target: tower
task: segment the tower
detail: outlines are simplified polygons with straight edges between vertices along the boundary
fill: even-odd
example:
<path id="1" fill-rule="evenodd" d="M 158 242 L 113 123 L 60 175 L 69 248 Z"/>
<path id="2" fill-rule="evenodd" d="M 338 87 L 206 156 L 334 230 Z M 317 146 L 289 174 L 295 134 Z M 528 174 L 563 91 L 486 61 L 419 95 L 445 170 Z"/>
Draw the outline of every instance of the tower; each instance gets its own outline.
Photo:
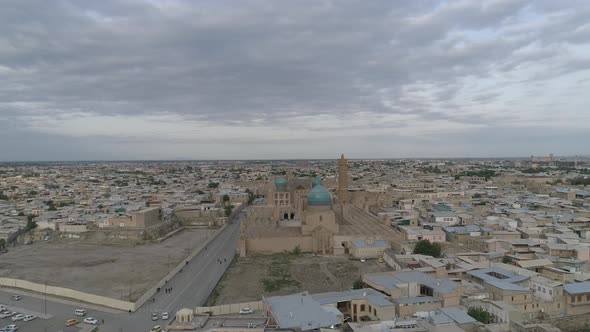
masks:
<path id="1" fill-rule="evenodd" d="M 337 192 L 338 198 L 338 203 L 343 204 L 348 203 L 348 174 L 347 159 L 345 159 L 343 153 L 338 161 L 338 188 Z"/>

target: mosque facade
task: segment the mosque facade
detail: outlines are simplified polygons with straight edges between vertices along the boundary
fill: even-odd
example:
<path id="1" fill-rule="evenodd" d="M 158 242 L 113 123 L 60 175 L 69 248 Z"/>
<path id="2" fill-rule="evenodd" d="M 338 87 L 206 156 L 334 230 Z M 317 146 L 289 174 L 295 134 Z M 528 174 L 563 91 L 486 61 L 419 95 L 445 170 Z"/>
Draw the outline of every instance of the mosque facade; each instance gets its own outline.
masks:
<path id="1" fill-rule="evenodd" d="M 294 250 L 298 248 L 303 252 L 310 252 L 325 255 L 351 253 L 353 244 L 362 241 L 370 244 L 377 241 L 389 243 L 401 240 L 401 235 L 375 216 L 349 203 L 347 162 L 343 154 L 338 161 L 338 186 L 334 195 L 324 187 L 320 178 L 300 178 L 278 177 L 266 186 L 265 204 L 250 206 L 240 228 L 240 255 L 244 256 L 254 253 L 274 253 Z"/>

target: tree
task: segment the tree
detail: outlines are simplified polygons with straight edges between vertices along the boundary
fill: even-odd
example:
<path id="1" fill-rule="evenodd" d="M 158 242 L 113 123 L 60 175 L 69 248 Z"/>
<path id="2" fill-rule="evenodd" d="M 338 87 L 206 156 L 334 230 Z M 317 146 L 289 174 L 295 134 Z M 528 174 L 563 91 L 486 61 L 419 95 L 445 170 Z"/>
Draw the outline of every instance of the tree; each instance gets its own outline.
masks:
<path id="1" fill-rule="evenodd" d="M 4 239 L 0 239 L 0 251 L 3 251 L 6 247 L 6 240 Z"/>
<path id="2" fill-rule="evenodd" d="M 224 194 L 223 197 L 223 201 L 224 205 L 225 203 L 230 201 L 230 197 L 226 194 Z"/>
<path id="3" fill-rule="evenodd" d="M 31 214 L 27 216 L 27 220 L 28 222 L 32 221 L 35 217 L 35 215 Z"/>
<path id="4" fill-rule="evenodd" d="M 421 240 L 416 243 L 416 244 L 413 251 L 414 254 L 418 254 L 427 255 L 435 257 L 440 257 L 441 255 L 441 248 L 439 244 L 437 243 L 432 243 L 428 240 Z"/>
<path id="5" fill-rule="evenodd" d="M 33 220 L 32 219 L 28 220 L 26 225 L 25 227 L 25 231 L 29 231 L 36 228 L 37 227 L 37 223 Z"/>
<path id="6" fill-rule="evenodd" d="M 24 216 L 25 214 L 25 213 L 21 211 L 21 212 L 18 213 L 18 216 Z"/>
<path id="7" fill-rule="evenodd" d="M 233 208 L 232 204 L 224 207 L 225 212 L 225 216 L 228 217 L 231 215 Z"/>
<path id="8" fill-rule="evenodd" d="M 353 289 L 360 289 L 364 288 L 364 284 L 362 280 L 360 279 L 358 279 L 353 282 Z"/>
<path id="9" fill-rule="evenodd" d="M 208 188 L 218 188 L 219 184 L 219 183 L 214 182 L 210 182 L 208 185 Z"/>
<path id="10" fill-rule="evenodd" d="M 467 314 L 475 319 L 480 322 L 486 324 L 492 322 L 493 317 L 491 313 L 478 306 L 474 306 L 476 307 L 470 307 L 467 312 Z"/>
<path id="11" fill-rule="evenodd" d="M 502 259 L 502 263 L 508 264 L 512 262 L 513 261 L 512 258 L 508 257 L 509 256 L 504 256 Z"/>

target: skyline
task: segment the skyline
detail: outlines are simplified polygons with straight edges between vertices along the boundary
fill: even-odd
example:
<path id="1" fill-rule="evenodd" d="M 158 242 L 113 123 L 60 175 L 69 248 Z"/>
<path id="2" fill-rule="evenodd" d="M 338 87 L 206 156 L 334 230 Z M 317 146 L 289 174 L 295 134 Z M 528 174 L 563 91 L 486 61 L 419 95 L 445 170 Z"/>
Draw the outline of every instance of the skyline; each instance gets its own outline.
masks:
<path id="1" fill-rule="evenodd" d="M 0 14 L 0 145 L 0 161 L 149 160 L 264 160 L 327 159 L 342 152 L 352 159 L 447 158 L 509 158 L 536 155 L 588 155 L 590 113 L 585 109 L 590 81 L 590 3 L 583 1 L 539 1 L 511 0 L 439 2 L 435 1 L 327 1 L 275 2 L 260 0 L 239 1 L 107 1 L 79 4 L 68 1 L 11 0 Z"/>

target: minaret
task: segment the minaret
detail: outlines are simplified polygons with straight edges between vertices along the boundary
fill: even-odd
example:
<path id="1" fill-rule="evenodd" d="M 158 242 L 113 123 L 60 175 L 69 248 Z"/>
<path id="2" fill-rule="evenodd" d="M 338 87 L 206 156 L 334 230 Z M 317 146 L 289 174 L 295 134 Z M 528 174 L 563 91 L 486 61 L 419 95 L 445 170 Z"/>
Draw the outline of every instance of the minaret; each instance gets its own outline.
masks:
<path id="1" fill-rule="evenodd" d="M 338 199 L 338 203 L 342 204 L 346 204 L 348 201 L 348 174 L 347 159 L 345 159 L 343 153 L 338 161 L 338 188 L 337 193 Z"/>

